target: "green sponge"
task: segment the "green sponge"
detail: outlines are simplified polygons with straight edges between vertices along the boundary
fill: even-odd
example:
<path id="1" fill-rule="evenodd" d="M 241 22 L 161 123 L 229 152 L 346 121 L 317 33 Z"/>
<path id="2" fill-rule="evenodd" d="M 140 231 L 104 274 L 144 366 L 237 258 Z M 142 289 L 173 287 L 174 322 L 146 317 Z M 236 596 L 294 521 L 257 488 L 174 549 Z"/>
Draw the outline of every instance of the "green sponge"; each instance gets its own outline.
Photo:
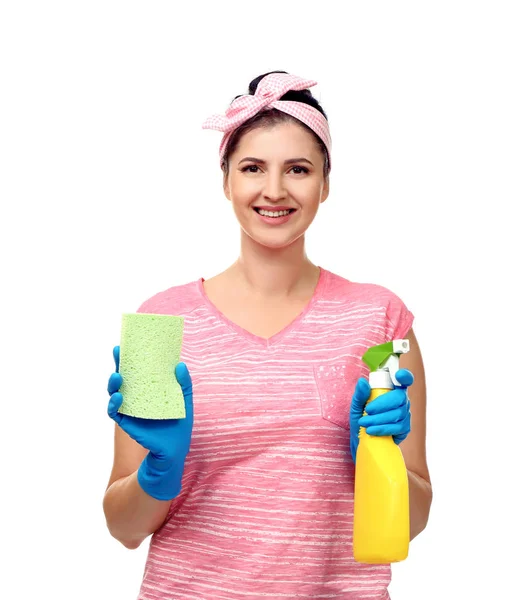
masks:
<path id="1" fill-rule="evenodd" d="M 183 317 L 168 315 L 141 313 L 122 314 L 119 372 L 124 378 L 120 390 L 123 396 L 123 402 L 118 412 L 126 415 L 150 419 L 167 419 L 182 418 L 186 417 L 183 394 L 175 375 L 175 368 L 179 361 L 183 337 Z"/>

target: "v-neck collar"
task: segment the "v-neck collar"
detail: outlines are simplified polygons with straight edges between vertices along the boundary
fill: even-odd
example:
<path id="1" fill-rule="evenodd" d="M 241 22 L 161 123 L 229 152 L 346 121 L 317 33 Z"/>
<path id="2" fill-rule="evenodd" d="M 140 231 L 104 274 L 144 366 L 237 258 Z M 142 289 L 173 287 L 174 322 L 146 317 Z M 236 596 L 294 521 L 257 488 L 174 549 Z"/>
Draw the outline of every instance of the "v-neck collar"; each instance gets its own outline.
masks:
<path id="1" fill-rule="evenodd" d="M 319 277 L 313 295 L 302 312 L 298 315 L 287 325 L 278 332 L 269 338 L 265 338 L 254 334 L 245 329 L 232 321 L 215 306 L 208 297 L 205 291 L 203 283 L 205 281 L 203 277 L 199 278 L 196 283 L 200 294 L 209 310 L 219 319 L 232 330 L 250 342 L 265 347 L 269 347 L 277 344 L 286 336 L 298 328 L 319 298 L 323 295 L 328 274 L 326 270 L 319 266 Z"/>

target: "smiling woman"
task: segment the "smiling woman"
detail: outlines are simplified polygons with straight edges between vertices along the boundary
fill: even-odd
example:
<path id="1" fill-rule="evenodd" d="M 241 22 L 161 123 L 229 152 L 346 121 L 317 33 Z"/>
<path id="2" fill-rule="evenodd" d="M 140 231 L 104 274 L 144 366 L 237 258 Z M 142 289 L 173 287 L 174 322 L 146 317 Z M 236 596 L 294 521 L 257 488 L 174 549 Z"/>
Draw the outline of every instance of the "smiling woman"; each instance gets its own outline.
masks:
<path id="1" fill-rule="evenodd" d="M 324 169 L 327 159 L 327 152 L 322 152 L 314 134 L 284 113 L 285 118 L 263 125 L 260 119 L 260 125 L 248 129 L 243 137 L 226 149 L 224 160 L 224 193 L 231 202 L 234 212 L 241 226 L 242 244 L 242 253 L 246 255 L 252 245 L 277 248 L 292 248 L 291 244 L 303 244 L 303 236 L 317 214 L 320 204 L 327 199 L 329 192 L 329 176 L 324 176 Z"/>
<path id="2" fill-rule="evenodd" d="M 185 330 L 176 376 L 188 406 L 187 418 L 166 425 L 168 434 L 161 438 L 146 419 L 134 424 L 132 437 L 116 424 L 114 465 L 103 502 L 110 532 L 128 548 L 137 548 L 147 536 L 152 536 L 139 599 L 228 598 L 329 597 L 342 600 L 389 600 L 390 564 L 361 564 L 353 558 L 353 538 L 355 469 L 353 452 L 359 444 L 357 416 L 362 416 L 363 405 L 351 410 L 352 397 L 368 399 L 367 365 L 360 360 L 367 348 L 398 338 L 410 337 L 414 349 L 404 365 L 414 372 L 417 384 L 410 393 L 416 422 L 411 427 L 406 384 L 384 398 L 387 409 L 377 411 L 371 433 L 389 430 L 405 457 L 410 485 L 410 514 L 412 538 L 425 528 L 432 494 L 425 455 L 425 389 L 421 355 L 412 328 L 413 314 L 395 294 L 380 285 L 350 281 L 308 260 L 304 236 L 329 194 L 331 139 L 326 115 L 309 90 L 316 82 L 279 71 L 257 77 L 249 86 L 249 93 L 235 98 L 224 115 L 211 116 L 203 126 L 224 132 L 219 151 L 224 193 L 240 225 L 240 254 L 233 264 L 214 277 L 174 286 L 144 301 L 138 312 L 183 315 Z M 118 375 L 109 384 L 111 417 L 119 407 Z"/>
<path id="3" fill-rule="evenodd" d="M 242 256 L 248 254 L 248 248 L 254 243 L 274 248 L 287 247 L 298 240 L 297 246 L 303 244 L 303 236 L 315 217 L 319 207 L 329 195 L 329 183 L 331 138 L 326 114 L 307 87 L 316 83 L 279 71 L 257 77 L 249 84 L 249 94 L 235 97 L 225 116 L 217 115 L 208 119 L 203 126 L 225 131 L 220 147 L 220 165 L 224 174 L 224 191 L 241 226 L 242 244 Z M 277 103 L 268 102 L 276 96 Z M 254 211 L 259 216 L 254 219 Z"/>

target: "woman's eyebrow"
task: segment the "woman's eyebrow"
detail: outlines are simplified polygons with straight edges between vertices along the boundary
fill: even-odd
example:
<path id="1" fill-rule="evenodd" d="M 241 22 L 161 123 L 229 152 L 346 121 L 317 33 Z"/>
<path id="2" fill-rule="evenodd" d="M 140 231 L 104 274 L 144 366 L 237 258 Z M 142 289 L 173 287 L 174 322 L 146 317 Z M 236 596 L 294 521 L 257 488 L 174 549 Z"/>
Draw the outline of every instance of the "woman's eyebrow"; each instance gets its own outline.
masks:
<path id="1" fill-rule="evenodd" d="M 301 157 L 299 158 L 294 158 L 284 161 L 284 164 L 291 164 L 295 163 L 304 162 L 308 163 L 314 167 L 313 163 L 306 158 Z M 239 165 L 240 164 L 247 161 L 252 162 L 259 164 L 265 164 L 266 161 L 255 157 L 245 157 L 239 161 Z"/>

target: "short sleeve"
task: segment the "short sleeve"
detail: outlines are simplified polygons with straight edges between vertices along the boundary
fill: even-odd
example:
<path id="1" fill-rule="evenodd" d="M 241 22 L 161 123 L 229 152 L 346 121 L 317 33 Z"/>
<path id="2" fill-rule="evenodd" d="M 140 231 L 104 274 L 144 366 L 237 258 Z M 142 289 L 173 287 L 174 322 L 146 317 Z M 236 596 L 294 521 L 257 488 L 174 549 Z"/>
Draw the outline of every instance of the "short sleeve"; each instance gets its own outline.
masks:
<path id="1" fill-rule="evenodd" d="M 174 310 L 176 305 L 177 305 L 175 296 L 172 292 L 174 288 L 169 288 L 168 290 L 162 291 L 155 294 L 144 301 L 139 307 L 136 312 L 139 313 L 162 314 L 177 314 Z"/>
<path id="2" fill-rule="evenodd" d="M 143 301 L 142 303 L 139 307 L 136 312 L 139 313 L 150 313 L 151 309 L 150 308 L 150 299 Z"/>
<path id="3" fill-rule="evenodd" d="M 412 326 L 414 319 L 413 313 L 409 310 L 405 304 L 397 295 L 392 292 L 390 295 L 390 299 L 386 311 L 386 342 L 403 338 L 407 335 Z"/>

